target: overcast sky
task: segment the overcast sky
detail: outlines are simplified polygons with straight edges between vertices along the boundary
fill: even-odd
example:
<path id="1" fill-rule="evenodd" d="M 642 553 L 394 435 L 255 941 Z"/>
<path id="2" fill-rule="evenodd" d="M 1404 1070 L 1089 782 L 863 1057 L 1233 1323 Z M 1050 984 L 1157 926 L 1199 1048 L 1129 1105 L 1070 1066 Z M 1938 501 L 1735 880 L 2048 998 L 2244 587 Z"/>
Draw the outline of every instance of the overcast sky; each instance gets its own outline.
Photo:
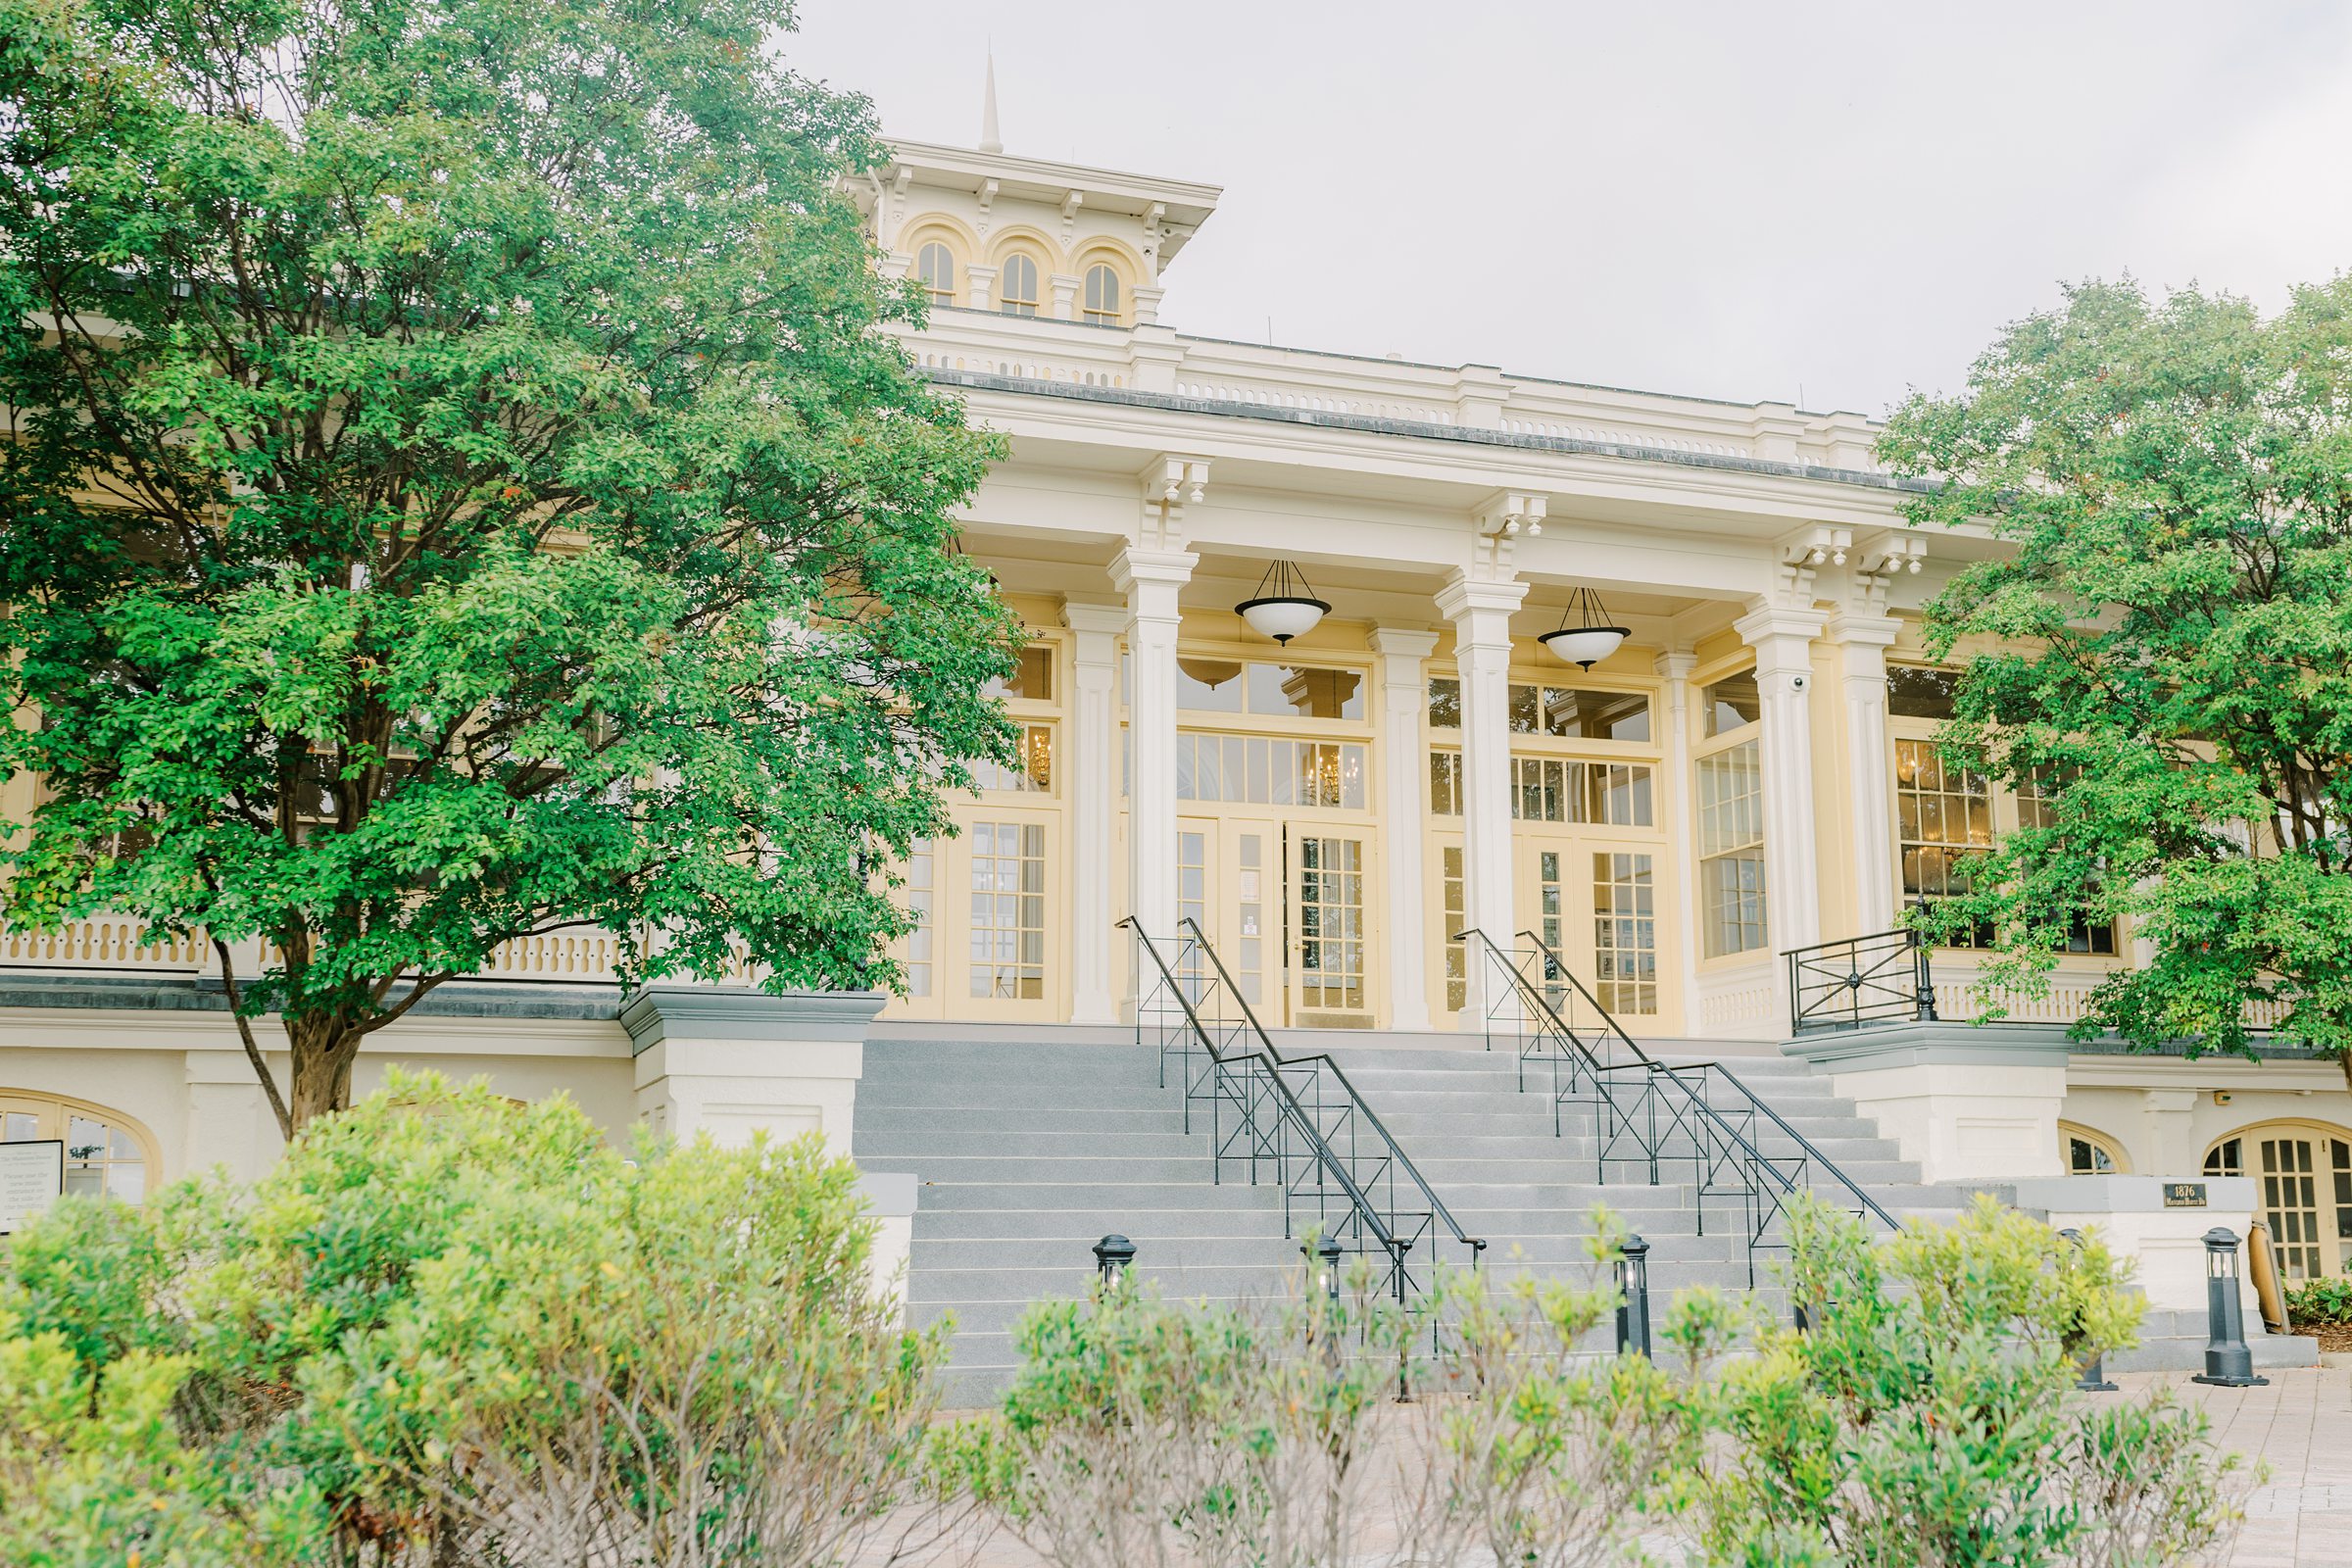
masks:
<path id="1" fill-rule="evenodd" d="M 2289 285 L 2352 268 L 2352 3 L 2138 0 L 2115 4 L 1796 5 L 1211 0 L 1046 4 L 931 0 L 804 0 L 802 33 L 786 49 L 797 69 L 872 97 L 893 133 L 966 146 L 977 141 L 984 53 L 993 42 L 1008 152 L 1222 184 L 1221 207 L 1169 270 L 1162 320 L 1193 333 L 1374 354 L 1657 390 L 1882 414 L 1911 386 L 1950 390 L 2002 322 L 2056 300 L 2059 280 L 2131 271 L 2151 285 L 2205 284 L 2277 306 Z"/>

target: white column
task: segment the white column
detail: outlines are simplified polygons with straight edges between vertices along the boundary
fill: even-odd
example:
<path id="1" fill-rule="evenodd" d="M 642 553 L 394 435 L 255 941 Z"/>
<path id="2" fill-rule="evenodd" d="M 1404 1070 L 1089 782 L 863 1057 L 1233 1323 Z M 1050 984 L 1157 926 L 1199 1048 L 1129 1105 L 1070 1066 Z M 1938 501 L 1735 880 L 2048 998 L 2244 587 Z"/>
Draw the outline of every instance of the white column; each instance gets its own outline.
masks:
<path id="1" fill-rule="evenodd" d="M 1128 612 L 1120 606 L 1064 602 L 1063 622 L 1075 632 L 1074 673 L 1066 761 L 1062 769 L 1070 805 L 1070 838 L 1072 951 L 1072 1023 L 1115 1024 L 1122 986 L 1111 873 L 1115 849 L 1115 819 L 1118 807 L 1117 637 L 1127 624 Z"/>
<path id="2" fill-rule="evenodd" d="M 1509 617 L 1529 590 L 1525 582 L 1477 580 L 1456 568 L 1437 596 L 1438 607 L 1453 624 L 1462 711 L 1464 876 L 1465 925 L 1481 931 L 1499 948 L 1510 949 L 1515 928 L 1512 884 L 1512 842 L 1509 795 L 1508 671 L 1511 653 Z M 1482 1019 L 1489 1010 L 1484 976 L 1487 965 L 1475 957 L 1468 965 L 1468 1016 Z"/>
<path id="3" fill-rule="evenodd" d="M 1130 662 L 1129 718 L 1130 756 L 1129 808 L 1129 910 L 1155 941 L 1166 944 L 1175 937 L 1177 910 L 1175 754 L 1177 719 L 1176 661 L 1180 616 L 1177 600 L 1199 558 L 1191 552 L 1126 547 L 1112 563 L 1112 582 L 1127 598 L 1126 631 Z"/>
<path id="4" fill-rule="evenodd" d="M 1684 1034 L 1694 1034 L 1698 1008 L 1699 901 L 1695 840 L 1695 795 L 1691 760 L 1691 706 L 1690 677 L 1697 662 L 1694 653 L 1671 650 L 1658 656 L 1653 666 L 1666 682 L 1663 764 L 1667 784 L 1661 800 L 1671 804 L 1667 824 L 1671 860 L 1676 869 L 1674 887 L 1676 913 L 1673 928 L 1677 949 L 1675 970 L 1680 990 Z"/>
<path id="5" fill-rule="evenodd" d="M 1890 617 L 1843 612 L 1828 621 L 1828 636 L 1839 647 L 1847 770 L 1847 820 L 1855 884 L 1855 929 L 1849 935 L 1865 935 L 1891 929 L 1895 919 L 1896 872 L 1890 807 L 1892 791 L 1886 651 L 1895 639 L 1900 623 Z"/>
<path id="6" fill-rule="evenodd" d="M 998 274 L 998 268 L 968 263 L 966 268 L 967 289 L 966 301 L 970 308 L 983 311 L 994 309 L 992 295 L 994 282 Z"/>
<path id="7" fill-rule="evenodd" d="M 1437 635 L 1429 630 L 1384 627 L 1373 630 L 1370 644 L 1381 657 L 1381 726 L 1383 855 L 1387 866 L 1388 911 L 1389 1027 L 1413 1032 L 1430 1028 L 1427 985 L 1429 939 L 1426 927 L 1423 783 L 1428 773 L 1422 724 L 1428 696 L 1425 662 L 1436 647 Z"/>
<path id="8" fill-rule="evenodd" d="M 1827 618 L 1824 612 L 1763 606 L 1736 621 L 1736 629 L 1755 651 L 1761 706 L 1760 755 L 1766 830 L 1767 915 L 1771 948 L 1781 952 L 1820 942 L 1810 691 L 1812 681 L 1810 647 Z"/>
<path id="9" fill-rule="evenodd" d="M 1052 315 L 1054 319 L 1071 320 L 1077 318 L 1076 299 L 1082 281 L 1079 277 L 1067 274 L 1052 274 L 1050 278 L 1052 293 Z"/>

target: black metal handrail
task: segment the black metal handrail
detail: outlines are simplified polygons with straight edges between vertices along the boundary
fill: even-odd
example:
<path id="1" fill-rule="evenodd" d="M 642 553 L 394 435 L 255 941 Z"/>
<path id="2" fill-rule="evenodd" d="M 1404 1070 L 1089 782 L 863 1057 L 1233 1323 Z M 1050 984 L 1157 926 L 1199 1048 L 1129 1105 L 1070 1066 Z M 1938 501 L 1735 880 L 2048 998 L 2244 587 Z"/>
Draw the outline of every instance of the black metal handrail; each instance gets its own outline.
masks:
<path id="1" fill-rule="evenodd" d="M 1787 951 L 1792 1035 L 1816 1030 L 1859 1028 L 1868 1023 L 1937 1020 L 1930 948 L 1916 928 L 1898 928 Z"/>
<path id="2" fill-rule="evenodd" d="M 1316 1231 L 1348 1250 L 1383 1256 L 1388 1271 L 1381 1287 L 1402 1301 L 1426 1287 L 1411 1266 L 1417 1251 L 1435 1259 L 1440 1230 L 1467 1248 L 1474 1267 L 1487 1244 L 1464 1231 L 1333 1058 L 1324 1054 L 1286 1057 L 1275 1048 L 1239 988 L 1194 920 L 1182 921 L 1175 963 L 1132 916 L 1117 923 L 1132 932 L 1159 981 L 1137 1002 L 1138 1043 L 1158 1020 L 1162 1085 L 1171 1054 L 1182 1061 L 1187 1130 L 1197 1099 L 1210 1107 L 1214 1177 L 1221 1181 L 1227 1163 L 1247 1160 L 1252 1184 L 1269 1168 L 1284 1190 L 1286 1232 L 1298 1234 L 1298 1209 L 1309 1200 Z M 1398 1201 L 1399 1177 L 1429 1206 L 1417 1209 Z M 1204 1005 L 1214 1000 L 1215 1016 L 1204 1016 Z M 1240 1015 L 1226 1016 L 1228 1001 Z"/>
<path id="3" fill-rule="evenodd" d="M 1257 1048 L 1285 1071 L 1311 1067 L 1319 1088 L 1326 1079 L 1347 1099 L 1347 1114 L 1361 1121 L 1428 1203 L 1435 1218 L 1446 1228 L 1456 1242 L 1471 1249 L 1474 1255 L 1484 1251 L 1486 1240 L 1469 1236 L 1335 1058 L 1326 1052 L 1287 1055 L 1275 1046 L 1250 1002 L 1196 920 L 1188 916 L 1180 921 L 1214 968 L 1223 991 L 1233 997 L 1245 1026 L 1254 1038 Z"/>
<path id="4" fill-rule="evenodd" d="M 1534 931 L 1518 933 L 1530 945 L 1515 956 L 1473 929 L 1460 938 L 1488 957 L 1488 975 L 1507 978 L 1508 1001 L 1486 999 L 1491 1050 L 1496 1019 L 1516 1018 L 1524 1089 L 1526 1060 L 1547 1051 L 1555 1063 L 1555 1135 L 1562 1131 L 1562 1106 L 1590 1102 L 1595 1114 L 1597 1181 L 1606 1186 L 1611 1163 L 1642 1163 L 1654 1186 L 1668 1165 L 1689 1162 L 1697 1199 L 1698 1231 L 1705 1235 L 1707 1200 L 1733 1199 L 1741 1203 L 1752 1283 L 1757 1250 L 1781 1245 L 1770 1239 L 1774 1224 L 1797 1192 L 1813 1192 L 1816 1172 L 1845 1191 L 1858 1211 L 1899 1229 L 1886 1208 L 1735 1074 L 1718 1062 L 1668 1064 L 1646 1053 Z M 1755 1134 L 1759 1116 L 1796 1147 L 1795 1154 L 1767 1155 Z M 1572 993 L 1587 1004 L 1597 1022 L 1580 1031 L 1561 1011 L 1557 1000 Z M 1564 1065 L 1570 1083 L 1559 1089 L 1557 1072 Z M 1541 964 L 1541 980 L 1528 970 Z"/>

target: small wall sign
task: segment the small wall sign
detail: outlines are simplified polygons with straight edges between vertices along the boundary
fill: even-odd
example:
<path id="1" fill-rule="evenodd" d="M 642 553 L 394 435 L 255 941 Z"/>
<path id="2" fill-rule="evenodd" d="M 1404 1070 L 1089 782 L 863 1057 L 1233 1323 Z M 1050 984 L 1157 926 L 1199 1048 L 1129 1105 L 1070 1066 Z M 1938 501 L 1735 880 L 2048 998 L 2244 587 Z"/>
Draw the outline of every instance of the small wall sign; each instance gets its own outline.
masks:
<path id="1" fill-rule="evenodd" d="M 2202 1208 L 2207 1206 L 2207 1185 L 2201 1182 L 2172 1182 L 2164 1184 L 2164 1203 L 2167 1208 Z"/>
<path id="2" fill-rule="evenodd" d="M 60 1140 L 0 1143 L 0 1237 L 16 1231 L 27 1220 L 47 1210 L 64 1191 L 65 1144 Z"/>

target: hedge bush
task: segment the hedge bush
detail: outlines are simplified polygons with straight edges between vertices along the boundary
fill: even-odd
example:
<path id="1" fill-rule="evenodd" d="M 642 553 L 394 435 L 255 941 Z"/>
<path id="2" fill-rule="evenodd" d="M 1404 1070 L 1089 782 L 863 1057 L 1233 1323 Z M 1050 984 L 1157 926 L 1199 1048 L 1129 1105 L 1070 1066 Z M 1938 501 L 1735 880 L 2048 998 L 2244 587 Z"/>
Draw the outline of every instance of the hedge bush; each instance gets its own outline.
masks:
<path id="1" fill-rule="evenodd" d="M 400 1077 L 347 1113 L 313 1123 L 249 1193 L 207 1180 L 179 1185 L 143 1209 L 70 1200 L 13 1240 L 0 1296 L 0 1562 L 59 1568 L 268 1563 L 771 1565 L 830 1562 L 853 1550 L 897 1494 L 931 1418 L 942 1336 L 906 1334 L 870 1277 L 874 1225 L 861 1215 L 854 1169 L 809 1139 L 789 1145 L 649 1147 L 628 1157 L 565 1100 L 523 1106 L 429 1076 Z"/>

